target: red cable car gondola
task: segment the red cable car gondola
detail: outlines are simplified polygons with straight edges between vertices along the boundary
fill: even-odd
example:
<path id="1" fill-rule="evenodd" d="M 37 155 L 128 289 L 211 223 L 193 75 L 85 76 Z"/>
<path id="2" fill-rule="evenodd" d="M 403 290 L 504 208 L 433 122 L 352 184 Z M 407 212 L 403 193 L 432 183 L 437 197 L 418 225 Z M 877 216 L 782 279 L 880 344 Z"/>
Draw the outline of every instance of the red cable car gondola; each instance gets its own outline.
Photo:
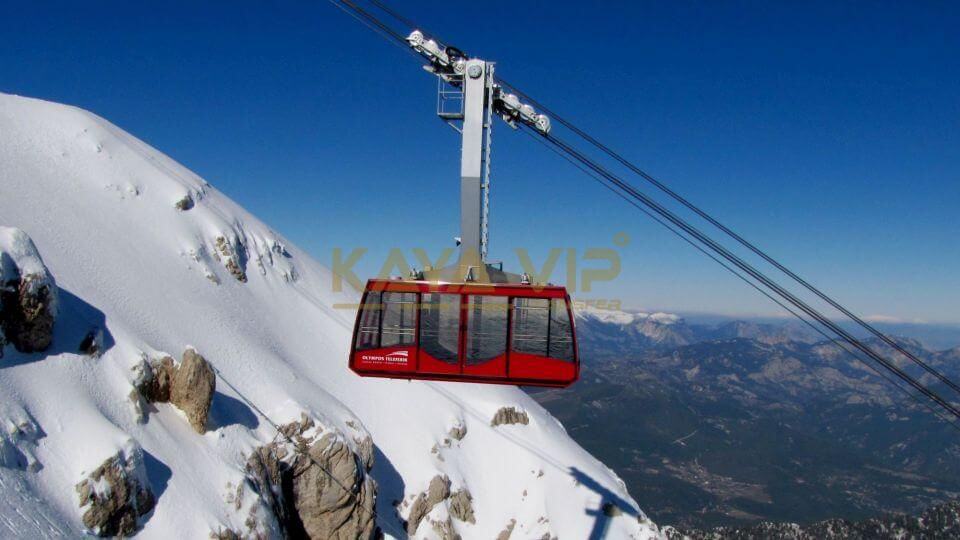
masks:
<path id="1" fill-rule="evenodd" d="M 579 360 L 570 299 L 564 287 L 517 284 L 439 283 L 424 281 L 370 280 L 367 284 L 356 321 L 350 358 L 350 369 L 363 376 L 557 387 L 569 387 L 579 376 Z"/>
<path id="2" fill-rule="evenodd" d="M 486 261 L 487 247 L 491 128 L 494 113 L 514 128 L 521 123 L 546 136 L 550 130 L 550 119 L 502 88 L 494 79 L 494 64 L 481 59 L 469 58 L 451 47 L 444 47 L 415 30 L 407 39 L 409 45 L 429 62 L 428 70 L 439 77 L 437 113 L 446 123 L 463 122 L 456 130 L 461 134 L 460 229 L 460 260 L 452 266 L 437 270 L 426 268 L 412 280 L 368 280 L 357 316 L 349 362 L 350 369 L 362 376 L 565 387 L 573 383 L 579 376 L 578 352 L 570 299 L 564 287 L 530 284 L 526 276 L 510 274 Z"/>

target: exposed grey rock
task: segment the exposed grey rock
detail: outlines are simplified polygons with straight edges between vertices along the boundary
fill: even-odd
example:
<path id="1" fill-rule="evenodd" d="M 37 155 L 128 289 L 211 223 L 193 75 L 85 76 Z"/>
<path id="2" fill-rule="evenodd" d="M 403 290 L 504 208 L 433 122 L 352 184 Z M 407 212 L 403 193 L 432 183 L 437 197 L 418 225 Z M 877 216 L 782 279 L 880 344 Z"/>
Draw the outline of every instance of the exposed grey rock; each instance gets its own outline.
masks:
<path id="1" fill-rule="evenodd" d="M 171 403 L 185 413 L 192 427 L 199 433 L 205 433 L 210 408 L 216 387 L 216 375 L 210 363 L 193 349 L 186 349 L 180 364 L 176 366 L 173 359 L 167 356 L 160 359 L 144 363 L 142 367 L 143 373 L 135 384 L 137 392 L 149 403 Z"/>
<path id="2" fill-rule="evenodd" d="M 244 537 L 237 532 L 231 529 L 220 529 L 216 531 L 211 531 L 209 538 L 212 540 L 243 540 Z"/>
<path id="3" fill-rule="evenodd" d="M 194 349 L 189 348 L 184 351 L 181 363 L 174 374 L 170 387 L 170 402 L 175 405 L 186 414 L 191 425 L 200 434 L 205 432 L 210 408 L 216 386 L 216 377 L 212 367 L 207 360 L 197 353 Z"/>
<path id="4" fill-rule="evenodd" d="M 252 509 L 251 514 L 246 523 L 249 532 L 256 537 L 263 531 L 274 529 L 279 530 L 285 538 L 292 537 L 288 530 L 295 528 L 294 511 L 291 495 L 285 493 L 289 488 L 289 483 L 284 484 L 284 474 L 290 477 L 289 465 L 282 460 L 289 457 L 287 449 L 281 444 L 275 443 L 254 449 L 249 457 L 246 466 L 247 482 L 260 500 L 260 505 L 267 511 L 261 514 L 257 508 Z"/>
<path id="5" fill-rule="evenodd" d="M 467 427 L 463 424 L 458 424 L 452 427 L 451 427 L 448 433 L 451 438 L 461 442 L 467 433 Z"/>
<path id="6" fill-rule="evenodd" d="M 496 540 L 509 540 L 513 531 L 513 530 L 516 525 L 516 519 L 511 519 L 510 521 L 501 532 L 497 535 Z"/>
<path id="7" fill-rule="evenodd" d="M 442 462 L 446 461 L 445 460 L 445 459 L 441 453 L 439 443 L 435 443 L 431 448 L 431 454 L 435 455 L 438 460 Z"/>
<path id="8" fill-rule="evenodd" d="M 440 539 L 441 540 L 461 540 L 461 536 L 456 532 L 450 518 L 443 521 L 430 520 L 431 527 Z"/>
<path id="9" fill-rule="evenodd" d="M 368 435 L 364 437 L 354 437 L 354 442 L 357 449 L 357 453 L 367 472 L 370 472 L 374 463 L 374 445 L 371 437 Z"/>
<path id="10" fill-rule="evenodd" d="M 458 520 L 470 523 L 476 523 L 474 512 L 472 505 L 472 496 L 467 489 L 463 488 L 451 494 L 449 502 L 449 508 L 450 514 Z"/>
<path id="11" fill-rule="evenodd" d="M 281 436 L 273 443 L 257 449 L 248 459 L 247 470 L 248 482 L 278 523 L 284 538 L 373 539 L 376 533 L 375 514 L 376 486 L 362 458 L 352 451 L 344 438 L 334 433 L 327 433 L 317 440 L 314 421 L 304 416 L 301 421 L 281 426 Z"/>
<path id="12" fill-rule="evenodd" d="M 529 424 L 529 418 L 526 412 L 512 407 L 503 407 L 497 411 L 491 422 L 491 426 L 495 426 L 509 424 L 521 424 L 525 425 Z"/>
<path id="13" fill-rule="evenodd" d="M 222 261 L 229 272 L 240 282 L 246 282 L 247 278 L 241 256 L 240 250 L 236 249 L 224 236 L 218 236 L 215 240 L 215 250 L 214 254 L 217 259 Z"/>
<path id="14" fill-rule="evenodd" d="M 177 369 L 173 359 L 169 356 L 165 356 L 158 360 L 154 360 L 144 364 L 142 377 L 137 385 L 137 389 L 142 396 L 150 403 L 164 402 L 170 402 L 170 391 L 172 380 Z"/>
<path id="15" fill-rule="evenodd" d="M 301 457 L 295 461 L 293 469 L 293 490 L 295 507 L 305 530 L 311 538 L 334 538 L 339 539 L 372 538 L 375 528 L 375 512 L 374 505 L 376 493 L 375 485 L 365 472 L 361 461 L 344 442 L 328 433 L 311 446 L 308 452 L 309 459 Z"/>
<path id="16" fill-rule="evenodd" d="M 450 479 L 445 475 L 438 475 L 431 479 L 430 483 L 426 492 L 418 495 L 412 505 L 407 520 L 407 531 L 408 535 L 414 535 L 424 517 L 438 504 L 446 500 L 450 495 Z"/>
<path id="17" fill-rule="evenodd" d="M 34 352 L 46 350 L 52 341 L 55 313 L 51 308 L 55 303 L 56 290 L 43 276 L 32 274 L 22 277 L 17 288 L 17 297 L 9 304 L 4 300 L 3 305 L 10 305 L 15 309 L 9 310 L 5 320 L 4 329 L 8 340 L 21 352 Z"/>
<path id="18" fill-rule="evenodd" d="M 177 210 L 184 211 L 191 210 L 194 206 L 194 201 L 192 196 L 189 193 L 185 195 L 175 203 L 175 207 Z"/>
<path id="19" fill-rule="evenodd" d="M 86 478 L 76 485 L 83 514 L 82 519 L 84 526 L 95 534 L 102 537 L 121 536 L 130 536 L 138 530 L 140 525 L 140 518 L 152 510 L 155 504 L 155 498 L 149 486 L 143 463 L 143 453 L 139 446 L 131 441 L 128 447 L 107 459 Z"/>
<path id="20" fill-rule="evenodd" d="M 52 341 L 58 302 L 58 291 L 55 281 L 43 262 L 31 239 L 20 229 L 0 227 L 0 344 L 11 343 L 20 352 L 29 353 L 47 350 Z"/>

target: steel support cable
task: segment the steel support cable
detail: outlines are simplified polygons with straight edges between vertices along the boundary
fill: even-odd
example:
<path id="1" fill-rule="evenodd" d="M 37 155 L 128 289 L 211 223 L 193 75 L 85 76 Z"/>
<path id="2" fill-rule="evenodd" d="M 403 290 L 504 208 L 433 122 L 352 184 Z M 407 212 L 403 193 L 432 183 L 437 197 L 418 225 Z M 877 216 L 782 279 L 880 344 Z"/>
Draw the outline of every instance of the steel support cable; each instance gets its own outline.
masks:
<path id="1" fill-rule="evenodd" d="M 351 0 L 335 0 L 340 4 L 345 6 L 360 17 L 381 30 L 400 44 L 406 45 L 405 36 L 394 30 L 388 25 L 384 23 Z"/>
<path id="2" fill-rule="evenodd" d="M 675 191 L 665 184 L 644 171 L 610 148 L 505 80 L 498 77 L 498 82 L 571 131 L 653 185 L 679 203 L 770 264 L 869 332 L 959 394 L 960 386 L 861 318 L 759 248 Z"/>
<path id="3" fill-rule="evenodd" d="M 599 174 L 631 196 L 651 209 L 739 268 L 820 323 L 925 395 L 960 419 L 960 412 L 934 392 L 925 387 L 884 358 L 878 355 L 834 323 L 722 246 L 644 194 L 634 188 L 565 143 L 555 137 L 547 136 L 548 140 Z"/>
<path id="4" fill-rule="evenodd" d="M 358 6 L 349 0 L 328 0 L 328 2 L 376 33 L 391 43 L 401 48 L 419 59 L 423 58 L 410 48 L 406 41 L 405 37 L 401 35 L 369 13 Z"/>
<path id="5" fill-rule="evenodd" d="M 449 46 L 451 44 L 438 34 L 408 18 L 399 13 L 382 2 L 378 0 L 369 0 L 369 2 L 405 26 L 411 31 L 415 30 L 419 30 L 428 37 L 433 39 L 445 46 Z"/>
<path id="6" fill-rule="evenodd" d="M 404 16 L 378 0 L 369 0 L 369 2 L 398 21 L 406 26 L 410 31 L 419 29 L 435 39 L 442 41 L 437 35 L 430 32 L 425 28 L 419 26 L 413 21 L 405 17 Z"/>
<path id="7" fill-rule="evenodd" d="M 665 221 L 605 181 L 595 173 L 587 169 L 568 155 L 563 153 L 555 147 L 549 145 L 540 134 L 524 129 L 524 133 L 563 159 L 635 208 L 643 213 L 673 234 L 718 264 L 730 273 L 789 313 L 835 346 L 848 354 L 905 395 L 926 409 L 939 419 L 960 432 L 960 424 L 947 418 L 942 412 L 936 409 L 927 401 L 922 399 L 900 383 L 858 354 L 834 336 L 827 335 L 826 331 L 798 313 L 745 276 Z"/>
<path id="8" fill-rule="evenodd" d="M 828 318 L 776 283 L 749 264 L 669 210 L 567 144 L 553 136 L 547 135 L 546 140 L 577 160 L 665 219 L 670 222 L 731 263 L 742 270 L 782 298 L 805 313 L 845 341 L 860 351 L 949 412 L 960 420 L 960 410 L 901 370 L 895 365 L 875 352 Z"/>

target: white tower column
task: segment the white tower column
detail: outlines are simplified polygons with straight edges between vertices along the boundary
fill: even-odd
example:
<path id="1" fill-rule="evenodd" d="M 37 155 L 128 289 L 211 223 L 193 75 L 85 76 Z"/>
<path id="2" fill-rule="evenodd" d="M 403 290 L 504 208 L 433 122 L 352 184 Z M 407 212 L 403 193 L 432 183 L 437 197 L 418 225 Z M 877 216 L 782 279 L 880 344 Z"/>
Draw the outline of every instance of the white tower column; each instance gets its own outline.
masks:
<path id="1" fill-rule="evenodd" d="M 493 65 L 482 60 L 473 59 L 466 62 L 463 80 L 464 101 L 463 108 L 461 177 L 460 197 L 461 215 L 460 234 L 461 242 L 460 265 L 462 269 L 481 266 L 484 250 L 484 195 L 489 131 L 490 127 L 488 109 L 491 105 L 488 101 L 492 75 Z"/>

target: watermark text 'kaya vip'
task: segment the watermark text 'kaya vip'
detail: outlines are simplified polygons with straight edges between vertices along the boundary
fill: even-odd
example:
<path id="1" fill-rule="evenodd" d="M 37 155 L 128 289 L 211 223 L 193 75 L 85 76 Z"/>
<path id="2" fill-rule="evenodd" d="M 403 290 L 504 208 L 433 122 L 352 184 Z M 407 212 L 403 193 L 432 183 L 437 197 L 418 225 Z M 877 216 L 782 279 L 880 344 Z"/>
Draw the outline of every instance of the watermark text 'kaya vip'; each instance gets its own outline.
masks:
<path id="1" fill-rule="evenodd" d="M 554 247 L 549 250 L 545 259 L 539 268 L 526 248 L 517 248 L 513 250 L 518 262 L 516 267 L 529 276 L 531 283 L 541 284 L 558 283 L 553 277 L 562 271 L 565 278 L 564 286 L 571 292 L 591 292 L 595 283 L 614 280 L 621 273 L 621 259 L 617 250 L 609 247 L 592 247 L 581 250 L 571 247 Z M 411 248 L 414 265 L 401 248 L 393 247 L 389 252 L 376 277 L 380 279 L 389 279 L 392 275 L 409 276 L 415 268 L 424 269 L 439 269 L 450 265 L 454 257 L 454 248 L 444 248 L 436 259 L 432 259 L 424 248 Z M 344 249 L 333 248 L 332 263 L 333 276 L 332 285 L 334 292 L 342 292 L 345 282 L 355 289 L 362 290 L 364 285 L 353 269 L 367 253 L 369 249 L 361 247 L 353 248 L 345 258 Z M 622 232 L 614 235 L 613 244 L 621 248 L 629 245 L 630 237 Z M 580 268 L 581 264 L 588 267 Z"/>

